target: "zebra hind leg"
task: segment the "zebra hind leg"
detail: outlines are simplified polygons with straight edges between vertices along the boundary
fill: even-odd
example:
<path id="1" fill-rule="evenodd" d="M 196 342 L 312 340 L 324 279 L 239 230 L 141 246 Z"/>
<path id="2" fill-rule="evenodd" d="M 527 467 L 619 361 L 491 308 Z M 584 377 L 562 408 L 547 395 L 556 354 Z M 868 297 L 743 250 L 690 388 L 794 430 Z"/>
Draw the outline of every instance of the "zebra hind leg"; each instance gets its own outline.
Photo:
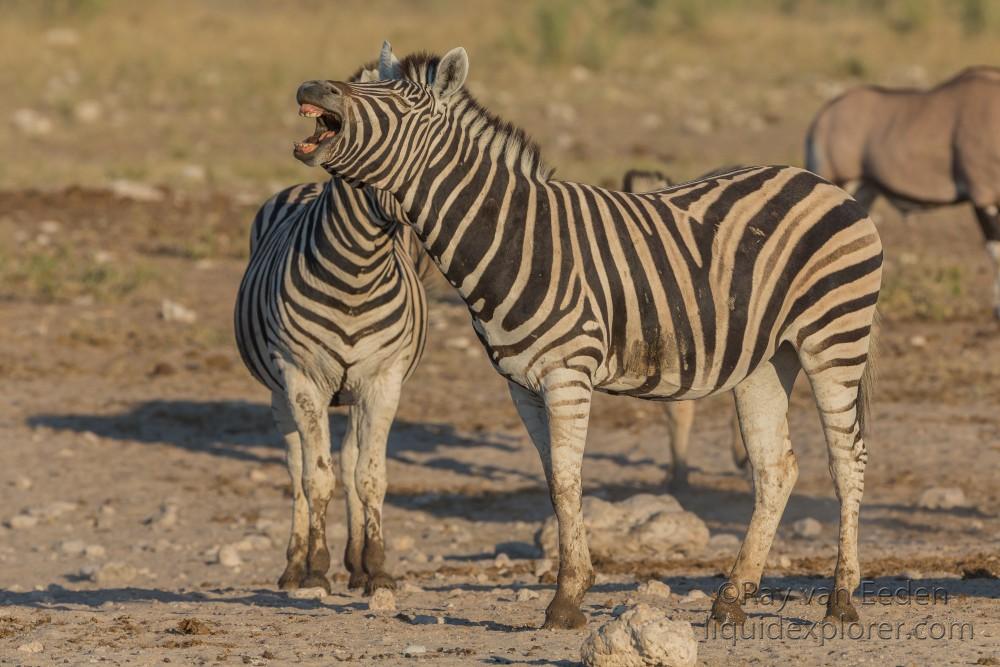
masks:
<path id="1" fill-rule="evenodd" d="M 365 593 L 370 594 L 380 588 L 395 589 L 395 579 L 386 571 L 382 518 L 383 504 L 387 486 L 386 461 L 386 448 L 389 431 L 397 410 L 403 376 L 406 366 L 381 375 L 376 381 L 360 390 L 355 412 L 359 452 L 355 475 L 355 483 L 364 512 L 364 546 L 362 554 L 363 570 L 366 576 Z"/>
<path id="2" fill-rule="evenodd" d="M 683 492 L 689 488 L 687 453 L 695 411 L 695 401 L 677 401 L 666 403 L 666 414 L 670 437 L 672 468 L 667 487 L 671 493 Z"/>
<path id="3" fill-rule="evenodd" d="M 302 469 L 303 465 L 301 440 L 285 396 L 275 391 L 272 395 L 272 412 L 276 425 L 284 440 L 286 448 L 286 458 L 292 489 L 292 512 L 291 531 L 286 553 L 287 564 L 278 582 L 279 589 L 288 590 L 298 588 L 305 578 L 307 565 L 307 548 L 309 536 L 309 511 L 302 484 Z"/>
<path id="4" fill-rule="evenodd" d="M 549 486 L 550 497 L 558 523 L 559 551 L 559 567 L 556 593 L 546 610 L 544 629 L 569 629 L 585 627 L 587 619 L 580 609 L 584 596 L 595 580 L 582 513 L 582 464 L 592 393 L 590 382 L 575 373 L 546 378 L 553 388 L 545 392 L 544 398 L 513 383 L 509 383 L 512 399 L 539 453 Z"/>
<path id="5" fill-rule="evenodd" d="M 326 515 L 329 501 L 332 496 L 335 482 L 331 452 L 328 413 L 329 397 L 323 394 L 312 382 L 294 369 L 285 366 L 283 372 L 287 394 L 287 404 L 300 436 L 302 447 L 302 488 L 308 504 L 309 532 L 307 546 L 307 566 L 305 576 L 300 585 L 304 587 L 321 587 L 330 592 L 330 586 L 327 576 L 331 562 L 326 537 Z"/>
<path id="6" fill-rule="evenodd" d="M 361 501 L 356 482 L 356 474 L 359 451 L 357 424 L 359 417 L 357 406 L 352 406 L 349 411 L 347 428 L 341 449 L 341 480 L 345 490 L 346 513 L 348 528 L 348 537 L 344 555 L 344 564 L 349 573 L 348 589 L 365 588 L 369 582 L 363 566 L 363 553 L 365 542 L 365 526 L 364 507 Z"/>
<path id="7" fill-rule="evenodd" d="M 796 459 L 790 443 L 787 420 L 788 398 L 800 367 L 794 353 L 788 348 L 782 348 L 772 360 L 763 364 L 740 383 L 734 390 L 739 422 L 752 470 L 754 494 L 754 508 L 747 532 L 727 583 L 720 589 L 713 603 L 710 620 L 725 624 L 745 622 L 746 617 L 741 606 L 746 597 L 756 594 L 767 557 L 783 512 L 797 478 L 798 470 Z"/>

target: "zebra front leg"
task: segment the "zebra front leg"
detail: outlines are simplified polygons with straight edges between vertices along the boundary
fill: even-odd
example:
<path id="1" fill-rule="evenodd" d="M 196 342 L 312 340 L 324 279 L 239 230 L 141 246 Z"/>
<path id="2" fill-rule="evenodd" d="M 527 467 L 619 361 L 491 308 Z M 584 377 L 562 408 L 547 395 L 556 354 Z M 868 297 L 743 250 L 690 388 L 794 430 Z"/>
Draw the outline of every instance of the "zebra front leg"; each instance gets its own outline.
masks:
<path id="1" fill-rule="evenodd" d="M 362 562 L 364 572 L 367 576 L 365 594 L 371 594 L 379 588 L 395 589 L 395 581 L 385 568 L 384 539 L 382 525 L 382 509 L 387 486 L 386 463 L 386 446 L 391 425 L 397 410 L 403 376 L 405 372 L 405 367 L 382 375 L 374 382 L 360 390 L 356 406 L 359 455 L 355 478 L 356 485 L 364 511 L 364 532 L 365 536 Z"/>
<path id="2" fill-rule="evenodd" d="M 368 578 L 363 569 L 363 553 L 365 542 L 365 521 L 364 508 L 356 485 L 356 474 L 359 451 L 357 426 L 358 410 L 356 406 L 351 406 L 348 415 L 348 423 L 341 450 L 341 479 L 345 489 L 345 494 L 348 534 L 344 555 L 344 563 L 349 573 L 348 589 L 361 588 L 367 586 Z"/>
<path id="3" fill-rule="evenodd" d="M 288 590 L 298 588 L 305 577 L 307 564 L 307 547 L 309 535 L 309 511 L 302 484 L 302 474 L 303 466 L 301 440 L 286 397 L 282 394 L 275 392 L 272 396 L 271 408 L 275 423 L 284 440 L 286 448 L 286 460 L 292 488 L 292 515 L 290 536 L 286 552 L 287 565 L 277 584 L 281 590 Z"/>
<path id="4" fill-rule="evenodd" d="M 792 353 L 783 352 L 757 369 L 734 388 L 737 412 L 753 475 L 754 509 L 741 549 L 727 582 L 718 593 L 711 610 L 711 619 L 720 623 L 743 623 L 746 618 L 741 606 L 746 597 L 756 593 L 774 536 L 797 476 L 797 463 L 789 441 L 787 418 L 788 398 L 800 365 Z"/>
<path id="5" fill-rule="evenodd" d="M 975 209 L 977 217 L 984 235 L 986 249 L 993 263 L 993 309 L 995 318 L 1000 319 L 1000 207 L 994 204 L 987 206 L 976 206 Z"/>
<path id="6" fill-rule="evenodd" d="M 582 489 L 581 470 L 588 423 L 592 390 L 589 382 L 575 377 L 557 380 L 545 391 L 544 398 L 513 383 L 509 387 L 514 403 L 539 453 L 549 487 L 550 497 L 558 522 L 559 548 L 559 565 L 556 594 L 548 606 L 543 628 L 566 629 L 584 627 L 587 620 L 580 608 L 584 595 L 595 581 L 582 514 Z"/>
<path id="7" fill-rule="evenodd" d="M 670 444 L 672 459 L 672 473 L 669 479 L 668 488 L 671 492 L 679 492 L 685 490 L 689 487 L 687 457 L 687 453 L 695 411 L 695 401 L 677 401 L 666 403 L 666 414 L 670 436 Z"/>
<path id="8" fill-rule="evenodd" d="M 289 409 L 297 426 L 302 445 L 302 486 L 308 505 L 309 532 L 307 546 L 307 565 L 305 577 L 300 584 L 304 587 L 321 587 L 329 592 L 331 588 L 327 576 L 330 565 L 330 557 L 326 537 L 326 512 L 335 485 L 331 453 L 327 406 L 329 402 L 312 382 L 296 370 L 291 370 L 283 369 Z"/>

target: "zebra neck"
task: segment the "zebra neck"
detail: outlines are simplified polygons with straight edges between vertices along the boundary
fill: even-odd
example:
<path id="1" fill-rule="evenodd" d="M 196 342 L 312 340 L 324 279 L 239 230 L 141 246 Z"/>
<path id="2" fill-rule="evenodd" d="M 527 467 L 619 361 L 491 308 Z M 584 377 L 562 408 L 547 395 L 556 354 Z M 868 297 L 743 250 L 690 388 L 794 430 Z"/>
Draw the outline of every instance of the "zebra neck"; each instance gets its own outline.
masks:
<path id="1" fill-rule="evenodd" d="M 314 215 L 310 216 L 311 228 L 308 232 L 308 244 L 304 250 L 308 260 L 336 266 L 346 272 L 357 271 L 367 273 L 393 261 L 393 244 L 396 234 L 396 225 L 380 218 L 381 213 L 371 194 L 363 189 L 354 188 L 338 178 L 332 178 L 326 183 L 323 195 L 315 201 L 319 208 Z"/>

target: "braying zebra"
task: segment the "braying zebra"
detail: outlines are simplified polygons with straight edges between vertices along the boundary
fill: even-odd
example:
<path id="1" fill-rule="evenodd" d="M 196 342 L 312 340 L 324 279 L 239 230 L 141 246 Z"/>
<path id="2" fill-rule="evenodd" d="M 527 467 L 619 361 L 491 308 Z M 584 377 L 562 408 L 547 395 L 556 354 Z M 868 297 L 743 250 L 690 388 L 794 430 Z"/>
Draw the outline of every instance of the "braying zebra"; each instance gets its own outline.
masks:
<path id="1" fill-rule="evenodd" d="M 1000 319 L 1000 68 L 980 66 L 967 68 L 949 80 L 929 90 L 897 89 L 867 86 L 855 87 L 826 104 L 815 117 L 806 139 L 806 168 L 851 191 L 858 201 L 869 209 L 879 194 L 902 212 L 963 202 L 972 203 L 993 265 L 993 314 Z"/>
<path id="2" fill-rule="evenodd" d="M 394 584 L 385 569 L 382 508 L 386 487 L 386 439 L 397 408 L 401 386 L 417 365 L 424 349 L 427 321 L 426 297 L 418 275 L 430 262 L 415 266 L 415 259 L 426 256 L 411 232 L 397 223 L 401 213 L 394 200 L 369 189 L 357 189 L 335 176 L 326 182 L 297 185 L 275 195 L 258 211 L 252 226 L 250 259 L 237 296 L 235 311 L 236 340 L 246 366 L 257 379 L 271 390 L 274 419 L 285 441 L 293 494 L 292 529 L 287 551 L 287 565 L 278 583 L 282 589 L 319 586 L 331 590 L 326 576 L 330 563 L 325 533 L 327 504 L 335 487 L 327 409 L 328 405 L 349 405 L 348 424 L 341 450 L 340 469 L 346 495 L 348 534 L 344 562 L 350 573 L 349 588 L 364 586 L 367 592 Z M 377 77 L 377 70 L 370 69 L 356 75 L 354 81 Z M 320 112 L 303 108 L 303 114 L 318 116 Z"/>
<path id="3" fill-rule="evenodd" d="M 695 401 L 672 401 L 666 403 L 666 414 L 670 437 L 671 461 L 671 472 L 668 478 L 668 488 L 675 493 L 685 491 L 689 485 L 689 469 L 687 455 L 695 412 Z M 627 171 L 623 178 L 622 191 L 634 193 L 648 192 L 665 189 L 673 184 L 670 179 L 659 171 L 631 169 Z M 733 416 L 730 443 L 733 462 L 738 469 L 746 468 L 748 462 L 746 452 L 739 429 L 739 421 Z M 736 170 L 738 166 L 712 170 L 701 177 L 705 178 Z"/>
<path id="4" fill-rule="evenodd" d="M 732 389 L 753 472 L 755 503 L 748 531 L 725 590 L 713 603 L 712 618 L 724 622 L 744 619 L 740 602 L 758 585 L 773 536 L 798 472 L 787 429 L 788 394 L 801 367 L 812 384 L 828 445 L 830 466 L 841 505 L 839 553 L 827 615 L 847 620 L 858 617 L 849 595 L 860 584 L 856 531 L 867 456 L 863 436 L 870 376 L 867 360 L 881 276 L 882 250 L 877 230 L 862 208 L 842 190 L 809 172 L 793 167 L 750 167 L 650 194 L 630 194 L 554 179 L 527 136 L 479 106 L 463 88 L 469 60 L 461 47 L 430 61 L 437 71 L 432 85 L 397 78 L 425 56 L 396 61 L 386 43 L 379 62 L 380 82 L 306 81 L 298 89 L 298 104 L 324 110 L 319 123 L 330 132 L 308 151 L 294 153 L 300 161 L 393 194 L 432 259 L 468 305 L 477 334 L 498 372 L 507 379 L 514 402 L 541 456 L 558 524 L 560 561 L 556 594 L 546 610 L 545 627 L 568 628 L 586 624 L 579 605 L 594 579 L 581 512 L 581 468 L 593 390 L 660 400 L 689 400 Z"/>

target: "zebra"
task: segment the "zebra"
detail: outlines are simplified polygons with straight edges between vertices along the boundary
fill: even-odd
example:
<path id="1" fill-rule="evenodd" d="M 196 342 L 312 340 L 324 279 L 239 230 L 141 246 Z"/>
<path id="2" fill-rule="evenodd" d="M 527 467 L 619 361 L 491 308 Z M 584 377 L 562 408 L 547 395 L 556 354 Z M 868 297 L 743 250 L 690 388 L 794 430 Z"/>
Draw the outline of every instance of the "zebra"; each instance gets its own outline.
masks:
<path id="1" fill-rule="evenodd" d="M 358 189 L 334 176 L 324 183 L 299 184 L 277 193 L 260 208 L 252 224 L 249 261 L 235 303 L 235 335 L 240 354 L 251 374 L 271 391 L 273 418 L 285 442 L 293 497 L 292 526 L 287 551 L 287 565 L 277 584 L 283 589 L 319 586 L 331 591 L 326 575 L 330 562 L 325 530 L 327 506 L 335 485 L 326 406 L 350 405 L 339 470 L 346 494 L 348 538 L 343 561 L 350 574 L 349 588 L 394 588 L 394 578 L 385 570 L 382 507 L 386 489 L 386 442 L 404 381 L 412 374 L 424 351 L 427 326 L 427 301 L 420 277 L 430 265 L 412 233 L 398 223 L 402 213 L 395 201 L 368 189 Z M 378 72 L 370 67 L 351 78 L 356 81 L 369 80 Z"/>
<path id="2" fill-rule="evenodd" d="M 868 85 L 852 88 L 824 105 L 811 123 L 806 139 L 806 168 L 851 191 L 854 197 L 869 209 L 880 195 L 906 216 L 911 211 L 967 202 L 972 204 L 985 241 L 985 247 L 993 265 L 993 314 L 1000 320 L 1000 67 L 972 66 L 931 89 L 894 89 Z"/>
<path id="3" fill-rule="evenodd" d="M 695 401 L 672 401 L 666 403 L 666 419 L 669 431 L 669 440 L 671 452 L 672 468 L 667 480 L 667 489 L 674 493 L 686 492 L 689 487 L 689 469 L 687 461 L 687 454 L 695 412 Z M 625 173 L 621 190 L 624 192 L 637 193 L 661 190 L 673 185 L 672 181 L 660 171 L 631 169 Z M 730 441 L 732 461 L 738 469 L 745 469 L 748 463 L 746 452 L 739 429 L 739 421 L 733 416 Z M 705 178 L 737 169 L 739 167 L 725 167 L 705 173 L 701 178 Z"/>
<path id="4" fill-rule="evenodd" d="M 299 85 L 297 103 L 323 109 L 322 123 L 331 132 L 311 152 L 294 151 L 300 162 L 392 194 L 430 256 L 468 306 L 474 328 L 496 370 L 506 379 L 514 404 L 540 455 L 559 527 L 559 564 L 556 593 L 546 608 L 545 628 L 578 628 L 587 622 L 579 607 L 594 578 L 581 511 L 583 455 L 593 391 L 663 400 L 694 399 L 734 389 L 741 429 L 753 470 L 755 504 L 744 542 L 726 584 L 712 604 L 711 618 L 721 623 L 745 621 L 741 602 L 758 587 L 764 563 L 798 471 L 787 428 L 788 396 L 799 370 L 805 370 L 817 401 L 840 507 L 838 558 L 826 615 L 832 619 L 858 619 L 850 597 L 861 581 L 856 538 L 867 453 L 864 436 L 872 376 L 868 360 L 883 260 L 880 236 L 864 209 L 841 189 L 800 168 L 780 166 L 748 167 L 648 194 L 629 194 L 554 178 L 528 136 L 480 106 L 464 88 L 469 57 L 461 46 L 429 61 L 437 72 L 432 84 L 421 84 L 404 75 L 427 55 L 397 60 L 386 42 L 379 60 L 380 81 L 368 83 L 314 80 Z"/>

